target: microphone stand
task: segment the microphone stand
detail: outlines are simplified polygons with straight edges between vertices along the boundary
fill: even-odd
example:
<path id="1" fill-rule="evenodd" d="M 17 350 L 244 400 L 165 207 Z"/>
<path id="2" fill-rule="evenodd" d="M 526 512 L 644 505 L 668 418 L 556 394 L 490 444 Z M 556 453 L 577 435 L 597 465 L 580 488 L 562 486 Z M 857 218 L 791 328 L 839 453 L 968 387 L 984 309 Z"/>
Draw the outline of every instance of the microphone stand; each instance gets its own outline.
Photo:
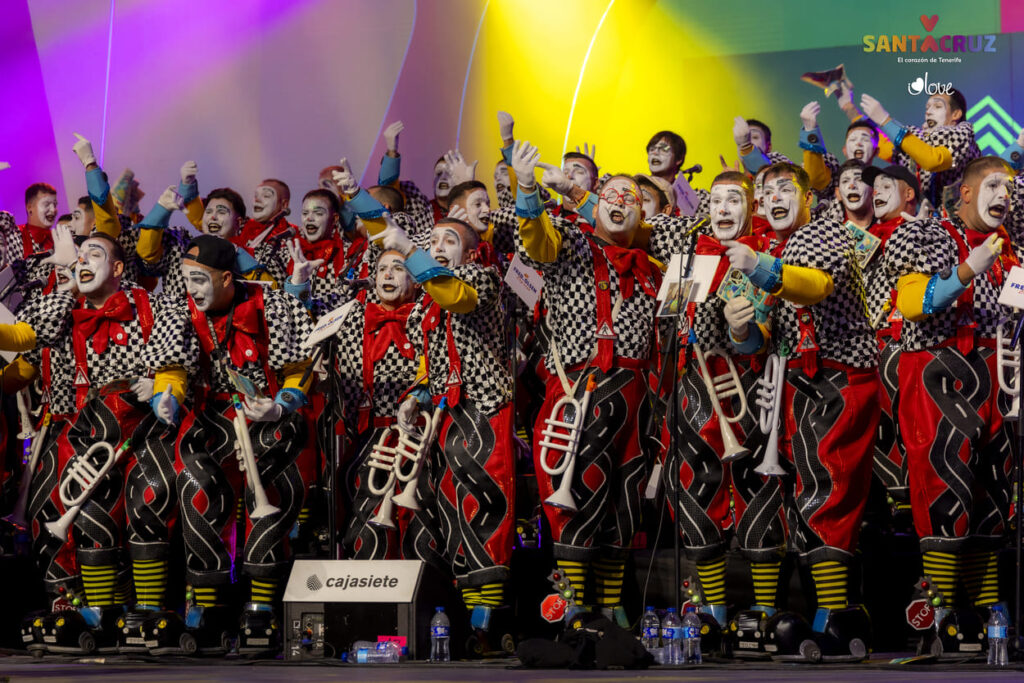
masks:
<path id="1" fill-rule="evenodd" d="M 309 365 L 300 381 L 300 386 L 305 385 L 318 363 L 322 360 L 327 373 L 323 415 L 325 426 L 323 456 L 327 464 L 326 476 L 322 479 L 320 488 L 327 505 L 327 530 L 329 550 L 329 559 L 340 559 L 340 549 L 338 544 L 336 519 L 337 507 L 336 479 L 338 450 L 337 437 L 334 429 L 332 408 L 335 404 L 335 397 L 340 398 L 341 394 L 336 389 L 336 375 L 334 369 L 336 346 L 335 342 L 336 336 L 330 335 L 317 344 Z"/>
<path id="2" fill-rule="evenodd" d="M 1015 568 L 1015 597 L 1013 625 L 1016 630 L 1016 657 L 1019 661 L 1024 655 L 1024 637 L 1021 624 L 1022 612 L 1022 572 L 1024 568 L 1022 564 L 1022 541 L 1024 541 L 1024 530 L 1021 525 L 1024 520 L 1021 506 L 1024 502 L 1024 411 L 1018 410 L 1017 427 L 1018 447 L 1013 456 L 1016 479 L 1014 483 L 1015 513 Z M 1022 314 L 1016 325 L 1011 346 L 1017 348 L 1020 354 L 1018 372 L 1019 376 L 1024 377 L 1024 336 L 1021 331 L 1024 327 L 1024 314 Z"/>

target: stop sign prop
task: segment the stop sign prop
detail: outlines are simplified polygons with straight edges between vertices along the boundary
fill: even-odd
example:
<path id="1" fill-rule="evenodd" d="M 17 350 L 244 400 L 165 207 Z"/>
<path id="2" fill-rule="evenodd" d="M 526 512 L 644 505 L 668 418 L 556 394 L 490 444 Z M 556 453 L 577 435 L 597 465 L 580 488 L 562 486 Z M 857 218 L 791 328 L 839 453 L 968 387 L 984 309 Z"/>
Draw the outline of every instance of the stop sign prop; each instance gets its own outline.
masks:
<path id="1" fill-rule="evenodd" d="M 906 608 L 906 619 L 908 624 L 914 629 L 923 631 L 932 628 L 935 622 L 935 611 L 926 599 L 923 598 L 912 601 Z"/>

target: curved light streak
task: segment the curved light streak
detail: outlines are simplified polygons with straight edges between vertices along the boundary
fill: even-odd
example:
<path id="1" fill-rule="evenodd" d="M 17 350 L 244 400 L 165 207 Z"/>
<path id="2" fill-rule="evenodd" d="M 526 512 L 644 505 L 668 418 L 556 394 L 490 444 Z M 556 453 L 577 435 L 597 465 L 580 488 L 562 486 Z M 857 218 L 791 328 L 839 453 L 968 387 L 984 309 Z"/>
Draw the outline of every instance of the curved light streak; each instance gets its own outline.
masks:
<path id="1" fill-rule="evenodd" d="M 487 0 L 480 16 L 474 37 L 466 69 L 460 102 L 455 143 L 455 148 L 458 149 L 461 135 L 461 129 L 463 117 L 463 110 L 471 71 L 479 37 L 482 26 L 491 0 Z"/>
<path id="2" fill-rule="evenodd" d="M 101 127 L 101 136 L 99 162 L 100 166 L 103 166 L 105 154 L 105 140 L 107 128 L 111 65 L 112 45 L 116 0 L 111 0 L 110 5 L 110 11 L 108 35 L 108 46 L 106 66 L 104 94 Z"/>
<path id="3" fill-rule="evenodd" d="M 609 12 L 614 4 L 615 0 L 610 0 L 598 23 L 592 36 L 580 68 L 579 76 L 573 96 L 563 145 L 562 156 L 566 153 L 567 146 L 576 104 L 587 64 L 594 44 L 597 36 Z"/>

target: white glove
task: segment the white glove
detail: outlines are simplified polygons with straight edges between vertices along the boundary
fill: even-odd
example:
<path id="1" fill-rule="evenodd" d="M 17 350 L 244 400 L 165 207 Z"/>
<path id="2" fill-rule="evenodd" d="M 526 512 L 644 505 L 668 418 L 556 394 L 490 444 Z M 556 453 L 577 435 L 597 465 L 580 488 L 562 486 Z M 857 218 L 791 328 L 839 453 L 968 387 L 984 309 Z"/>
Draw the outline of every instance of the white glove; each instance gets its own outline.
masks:
<path id="1" fill-rule="evenodd" d="M 907 222 L 912 222 L 924 220 L 930 215 L 932 208 L 930 202 L 925 198 L 921 203 L 917 215 L 912 215 L 906 212 L 901 212 L 901 217 Z"/>
<path id="2" fill-rule="evenodd" d="M 339 166 L 342 166 L 342 171 L 332 171 L 332 178 L 343 194 L 349 196 L 355 195 L 359 190 L 359 184 L 357 179 L 356 179 L 346 158 L 342 158 L 339 162 Z"/>
<path id="3" fill-rule="evenodd" d="M 801 109 L 800 116 L 804 130 L 809 131 L 807 132 L 813 131 L 817 124 L 816 120 L 821 108 L 819 103 L 816 101 L 811 101 Z"/>
<path id="4" fill-rule="evenodd" d="M 497 115 L 499 126 L 499 131 L 502 141 L 513 140 L 514 120 L 511 114 L 503 111 L 498 111 Z"/>
<path id="5" fill-rule="evenodd" d="M 457 185 L 461 183 L 471 181 L 475 179 L 475 173 L 478 161 L 474 161 L 471 165 L 466 162 L 461 153 L 456 150 L 450 150 L 444 154 L 444 160 L 449 170 L 452 180 L 452 186 Z"/>
<path id="6" fill-rule="evenodd" d="M 154 394 L 154 380 L 146 377 L 140 377 L 131 384 L 130 389 L 135 395 L 138 401 L 143 402 L 149 402 L 152 398 Z"/>
<path id="7" fill-rule="evenodd" d="M 196 182 L 196 178 L 198 170 L 197 163 L 194 161 L 186 161 L 180 169 L 180 176 L 183 184 L 188 185 Z"/>
<path id="8" fill-rule="evenodd" d="M 388 152 L 397 153 L 399 135 L 404 129 L 404 124 L 400 121 L 396 121 L 391 124 L 384 130 L 383 134 Z"/>
<path id="9" fill-rule="evenodd" d="M 846 85 L 845 81 L 841 81 L 839 86 L 838 103 L 841 109 L 844 109 L 848 107 L 853 107 L 853 90 Z"/>
<path id="10" fill-rule="evenodd" d="M 382 215 L 387 226 L 378 236 L 379 241 L 385 250 L 395 250 L 407 256 L 413 251 L 414 245 L 407 233 L 388 213 Z"/>
<path id="11" fill-rule="evenodd" d="M 79 134 L 74 132 L 77 142 L 73 145 L 73 150 L 85 168 L 92 164 L 96 164 L 96 158 L 92 148 L 91 142 Z"/>
<path id="12" fill-rule="evenodd" d="M 527 141 L 516 141 L 512 153 L 512 167 L 517 176 L 518 182 L 524 189 L 532 190 L 536 184 L 534 175 L 534 171 L 539 162 L 540 156 L 538 148 L 532 145 Z"/>
<path id="13" fill-rule="evenodd" d="M 721 242 L 727 248 L 726 255 L 729 259 L 732 266 L 747 275 L 751 274 L 756 268 L 758 261 L 757 253 L 750 247 L 740 242 L 731 240 Z"/>
<path id="14" fill-rule="evenodd" d="M 420 415 L 419 402 L 414 396 L 407 396 L 400 405 L 396 417 L 399 428 L 409 434 L 418 434 L 416 423 Z"/>
<path id="15" fill-rule="evenodd" d="M 743 296 L 738 296 L 727 301 L 724 307 L 724 316 L 734 336 L 738 337 L 746 330 L 748 325 L 754 316 L 755 312 L 752 302 Z"/>
<path id="16" fill-rule="evenodd" d="M 994 232 L 988 236 L 984 242 L 971 250 L 964 263 L 970 268 L 974 276 L 980 275 L 988 270 L 996 260 L 1002 251 L 1003 240 Z"/>
<path id="17" fill-rule="evenodd" d="M 860 106 L 867 117 L 880 126 L 886 122 L 890 117 L 888 113 L 882 106 L 878 100 L 864 92 L 861 97 Z"/>
<path id="18" fill-rule="evenodd" d="M 155 413 L 158 419 L 166 424 L 173 424 L 175 420 L 174 407 L 174 399 L 170 384 L 168 384 L 157 404 Z M 152 385 L 152 380 L 149 381 Z"/>
<path id="19" fill-rule="evenodd" d="M 464 207 L 452 205 L 449 209 L 448 217 L 468 223 L 469 221 L 469 215 Z"/>
<path id="20" fill-rule="evenodd" d="M 292 284 L 297 285 L 301 285 L 310 280 L 311 277 L 324 262 L 324 259 L 307 260 L 303 252 L 300 244 L 297 238 L 290 241 L 285 242 L 293 267 L 292 271 L 291 280 Z"/>
<path id="21" fill-rule="evenodd" d="M 254 398 L 246 397 L 243 400 L 243 411 L 249 420 L 255 422 L 273 422 L 279 420 L 282 416 L 284 411 L 281 405 L 277 403 L 272 399 L 267 397 L 258 397 Z"/>
<path id="22" fill-rule="evenodd" d="M 70 267 L 76 262 L 78 257 L 76 244 L 70 226 L 66 224 L 59 224 L 53 229 L 52 234 L 54 246 L 53 254 L 43 260 L 43 264 L 50 264 L 60 266 Z"/>
<path id="23" fill-rule="evenodd" d="M 2 171 L 10 168 L 11 166 L 9 162 L 6 162 L 0 161 L 0 171 Z"/>
<path id="24" fill-rule="evenodd" d="M 737 116 L 734 120 L 733 131 L 734 139 L 738 148 L 743 149 L 751 144 L 750 133 L 750 128 L 745 118 L 741 116 Z"/>
<path id="25" fill-rule="evenodd" d="M 553 165 L 538 161 L 537 166 L 544 169 L 540 181 L 543 186 L 556 192 L 561 195 L 565 195 L 569 193 L 573 187 L 573 183 L 564 173 L 561 168 Z"/>
<path id="26" fill-rule="evenodd" d="M 582 152 L 578 144 L 575 148 L 575 151 L 588 157 L 596 163 L 596 145 L 588 145 L 588 143 L 584 143 L 584 146 Z"/>
<path id="27" fill-rule="evenodd" d="M 170 186 L 166 188 L 156 202 L 169 211 L 174 211 L 183 208 L 183 201 L 181 196 L 178 192 L 176 186 Z"/>

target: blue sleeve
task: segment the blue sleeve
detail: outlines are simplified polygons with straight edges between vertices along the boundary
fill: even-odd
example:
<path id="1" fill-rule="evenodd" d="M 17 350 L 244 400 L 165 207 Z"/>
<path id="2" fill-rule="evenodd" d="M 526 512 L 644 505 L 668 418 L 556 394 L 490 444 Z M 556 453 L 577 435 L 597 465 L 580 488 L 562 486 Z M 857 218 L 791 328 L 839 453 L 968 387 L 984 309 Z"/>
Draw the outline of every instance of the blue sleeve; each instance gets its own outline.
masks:
<path id="1" fill-rule="evenodd" d="M 501 152 L 503 159 L 507 166 L 512 167 L 512 154 L 514 143 L 501 148 Z"/>
<path id="2" fill-rule="evenodd" d="M 416 247 L 410 255 L 406 257 L 405 266 L 408 272 L 412 275 L 416 282 L 421 284 L 433 278 L 443 276 L 455 277 L 451 270 L 442 266 L 432 257 L 427 252 Z"/>
<path id="3" fill-rule="evenodd" d="M 170 397 L 172 404 L 172 422 L 169 424 L 177 424 L 178 420 L 179 405 L 177 399 L 172 393 Z M 157 413 L 157 407 L 162 397 L 164 392 L 160 392 L 153 395 L 150 401 L 151 408 L 156 415 Z"/>
<path id="4" fill-rule="evenodd" d="M 891 141 L 896 149 L 900 149 L 902 141 L 909 131 L 903 124 L 890 117 L 889 121 L 881 126 L 882 130 Z"/>
<path id="5" fill-rule="evenodd" d="M 758 259 L 758 263 L 753 272 L 748 275 L 748 279 L 756 286 L 769 293 L 775 291 L 781 282 L 782 272 L 782 260 L 765 253 L 757 252 Z"/>
<path id="6" fill-rule="evenodd" d="M 386 154 L 381 161 L 378 177 L 378 185 L 385 186 L 390 185 L 399 179 L 401 163 L 400 157 L 392 157 Z"/>
<path id="7" fill-rule="evenodd" d="M 242 247 L 236 247 L 236 263 L 239 272 L 245 274 L 262 267 L 258 261 Z"/>
<path id="8" fill-rule="evenodd" d="M 1005 150 L 999 156 L 1009 163 L 1014 170 L 1019 172 L 1024 169 L 1024 149 L 1015 142 L 1005 148 Z"/>
<path id="9" fill-rule="evenodd" d="M 733 337 L 730 330 L 729 337 L 733 347 L 739 354 L 751 354 L 755 353 L 762 347 L 764 340 L 760 326 L 753 324 L 748 324 L 749 335 L 743 342 L 737 342 Z"/>
<path id="10" fill-rule="evenodd" d="M 823 155 L 827 152 L 824 142 L 819 126 L 816 126 L 812 131 L 808 131 L 801 125 L 800 132 L 800 137 L 799 148 Z"/>
<path id="11" fill-rule="evenodd" d="M 381 216 L 386 209 L 362 187 L 356 194 L 346 202 L 346 206 L 350 207 L 353 212 L 361 218 L 375 218 Z"/>
<path id="12" fill-rule="evenodd" d="M 101 206 L 105 204 L 110 192 L 110 187 L 102 169 L 97 168 L 86 171 L 87 191 L 92 201 Z"/>
<path id="13" fill-rule="evenodd" d="M 584 220 L 591 225 L 595 225 L 594 214 L 596 210 L 598 201 L 596 194 L 588 192 L 584 201 L 584 202 L 577 207 L 577 211 Z"/>
<path id="14" fill-rule="evenodd" d="M 172 212 L 159 204 L 156 204 L 139 224 L 140 228 L 160 229 L 167 228 L 169 224 L 169 220 Z"/>
<path id="15" fill-rule="evenodd" d="M 199 197 L 198 183 L 194 182 L 186 184 L 179 181 L 178 189 L 178 193 L 182 198 L 184 204 L 187 205 Z"/>
<path id="16" fill-rule="evenodd" d="M 535 188 L 533 192 L 528 193 L 524 192 L 521 188 L 517 188 L 516 197 L 516 212 L 517 216 L 531 219 L 539 217 L 546 209 L 540 199 L 538 190 Z"/>
<path id="17" fill-rule="evenodd" d="M 312 308 L 313 302 L 311 296 L 311 283 L 309 280 L 297 285 L 293 283 L 290 277 L 283 283 L 283 290 L 297 299 L 308 309 Z"/>
<path id="18" fill-rule="evenodd" d="M 922 305 L 922 312 L 927 315 L 931 315 L 949 308 L 967 288 L 960 280 L 955 267 L 947 277 L 943 278 L 938 274 L 932 276 L 927 284 Z"/>
<path id="19" fill-rule="evenodd" d="M 758 148 L 754 146 L 751 152 L 741 156 L 743 164 L 747 171 L 752 174 L 756 174 L 763 166 L 769 165 L 770 161 L 766 155 Z"/>
<path id="20" fill-rule="evenodd" d="M 307 403 L 307 398 L 304 392 L 296 388 L 282 388 L 277 394 L 275 398 L 275 403 L 282 406 L 286 414 L 292 413 Z"/>
<path id="21" fill-rule="evenodd" d="M 353 230 L 356 226 L 355 222 L 357 217 L 355 213 L 349 205 L 346 202 L 341 208 L 340 215 L 340 219 L 343 232 L 347 232 Z"/>
<path id="22" fill-rule="evenodd" d="M 430 393 L 426 385 L 418 385 L 410 391 L 408 395 L 416 398 L 419 404 L 424 405 L 428 405 L 432 402 Z"/>

